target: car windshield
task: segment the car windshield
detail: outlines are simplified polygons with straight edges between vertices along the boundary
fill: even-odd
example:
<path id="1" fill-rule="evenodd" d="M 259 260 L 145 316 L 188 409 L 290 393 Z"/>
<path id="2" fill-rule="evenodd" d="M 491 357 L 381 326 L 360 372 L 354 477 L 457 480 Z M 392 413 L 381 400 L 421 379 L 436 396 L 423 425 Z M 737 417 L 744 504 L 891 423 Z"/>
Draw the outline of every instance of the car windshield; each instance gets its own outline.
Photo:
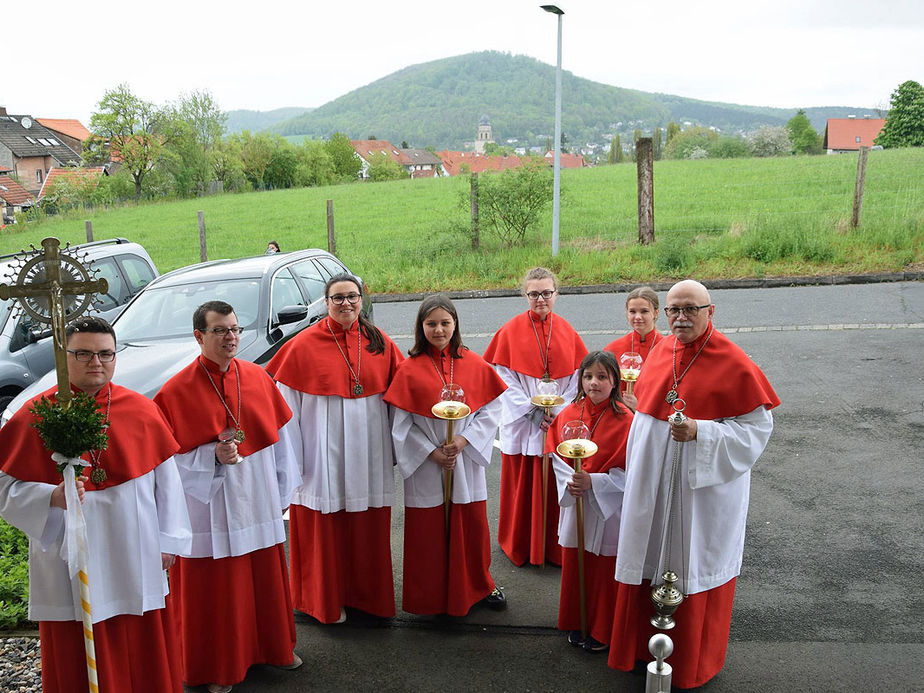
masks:
<path id="1" fill-rule="evenodd" d="M 190 335 L 192 331 L 192 316 L 197 307 L 210 300 L 221 300 L 233 305 L 240 327 L 252 328 L 257 319 L 260 284 L 258 279 L 244 279 L 230 280 L 224 279 L 212 282 L 200 282 L 177 286 L 161 287 L 151 287 L 143 291 L 134 302 L 130 304 L 114 323 L 119 342 L 156 339 Z"/>
<path id="2" fill-rule="evenodd" d="M 7 319 L 12 309 L 13 305 L 13 301 L 0 299 L 0 331 L 2 331 L 5 325 Z"/>

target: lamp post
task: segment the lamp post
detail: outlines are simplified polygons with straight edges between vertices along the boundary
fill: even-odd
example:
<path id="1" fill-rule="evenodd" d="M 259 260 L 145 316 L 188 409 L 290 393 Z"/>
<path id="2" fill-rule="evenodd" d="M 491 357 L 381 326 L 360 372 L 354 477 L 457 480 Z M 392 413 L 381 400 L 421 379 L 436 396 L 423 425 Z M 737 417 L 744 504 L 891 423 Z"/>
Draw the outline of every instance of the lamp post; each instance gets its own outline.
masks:
<path id="1" fill-rule="evenodd" d="M 560 186 L 561 152 L 561 118 L 562 98 L 561 75 L 562 53 L 562 17 L 565 12 L 555 5 L 542 5 L 540 9 L 558 16 L 557 60 L 556 75 L 554 154 L 553 165 L 553 208 L 552 231 L 552 256 L 557 257 L 559 249 Z"/>

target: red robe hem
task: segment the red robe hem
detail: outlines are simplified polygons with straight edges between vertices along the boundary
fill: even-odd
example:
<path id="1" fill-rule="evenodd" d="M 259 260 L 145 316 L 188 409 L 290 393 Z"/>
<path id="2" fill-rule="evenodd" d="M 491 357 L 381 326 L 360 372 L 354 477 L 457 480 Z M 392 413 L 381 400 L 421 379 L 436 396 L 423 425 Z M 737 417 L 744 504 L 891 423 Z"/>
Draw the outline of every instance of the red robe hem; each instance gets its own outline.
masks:
<path id="1" fill-rule="evenodd" d="M 290 510 L 290 583 L 294 607 L 323 623 L 337 622 L 342 607 L 351 607 L 381 618 L 392 618 L 396 613 L 390 537 L 391 507 L 373 508 L 359 512 L 340 511 L 327 514 L 299 505 L 291 505 Z"/>
<path id="2" fill-rule="evenodd" d="M 599 642 L 608 643 L 611 637 L 616 593 L 616 583 L 613 579 L 616 556 L 603 556 L 584 551 L 584 558 L 586 614 L 587 632 Z M 578 560 L 577 548 L 562 548 L 562 568 L 558 628 L 563 631 L 580 630 L 580 602 Z"/>
<path id="3" fill-rule="evenodd" d="M 542 548 L 542 456 L 502 454 L 500 504 L 498 520 L 498 542 L 503 552 L 517 567 L 526 564 L 540 565 Z M 555 475 L 549 460 L 547 497 L 545 562 L 561 566 L 561 548 L 558 543 L 559 508 Z"/>

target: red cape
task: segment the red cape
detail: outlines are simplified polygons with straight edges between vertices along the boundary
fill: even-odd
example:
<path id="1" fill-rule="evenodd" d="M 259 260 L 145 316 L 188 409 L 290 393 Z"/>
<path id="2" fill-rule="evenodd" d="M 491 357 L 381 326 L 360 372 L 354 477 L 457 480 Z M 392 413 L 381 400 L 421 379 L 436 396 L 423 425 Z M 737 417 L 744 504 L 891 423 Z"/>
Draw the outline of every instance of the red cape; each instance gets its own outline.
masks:
<path id="1" fill-rule="evenodd" d="M 650 352 L 653 347 L 664 339 L 663 335 L 656 329 L 650 332 L 644 338 L 639 336 L 634 330 L 608 344 L 604 349 L 614 354 L 618 358 L 624 353 L 634 351 L 642 356 L 643 362 L 647 360 Z"/>
<path id="2" fill-rule="evenodd" d="M 430 408 L 438 402 L 444 379 L 450 383 L 450 357 L 447 349 L 438 354 L 428 346 L 434 362 L 425 354 L 409 358 L 400 365 L 384 398 L 386 402 L 403 410 L 431 418 L 435 418 Z M 504 382 L 483 358 L 471 350 L 464 350 L 462 358 L 452 359 L 452 380 L 463 388 L 466 402 L 473 412 L 500 396 L 507 386 Z M 443 380 L 438 374 L 433 362 L 442 369 Z"/>
<path id="3" fill-rule="evenodd" d="M 544 322 L 533 319 L 531 311 L 526 311 L 507 322 L 494 336 L 484 354 L 485 360 L 531 377 L 542 378 L 544 370 L 543 359 L 550 321 L 552 333 L 548 362 L 549 374 L 552 379 L 564 378 L 574 373 L 588 352 L 580 336 L 564 318 L 551 314 Z M 542 344 L 541 352 L 536 337 L 537 331 Z M 531 324 L 537 329 L 535 333 Z"/>
<path id="4" fill-rule="evenodd" d="M 234 424 L 206 376 L 203 365 L 208 369 L 214 383 L 222 394 L 233 415 L 237 417 L 238 405 L 237 373 L 240 373 L 241 410 L 240 425 L 245 434 L 245 441 L 238 445 L 239 454 L 245 457 L 274 444 L 279 440 L 278 430 L 291 418 L 292 414 L 269 374 L 262 368 L 250 362 L 233 359 L 227 372 L 222 373 L 214 362 L 204 357 L 199 357 L 165 383 L 154 399 L 173 429 L 182 454 L 204 444 L 217 441 L 219 433 Z"/>
<path id="5" fill-rule="evenodd" d="M 177 444 L 168 425 L 158 409 L 151 400 L 135 392 L 114 384 L 110 384 L 112 397 L 109 415 L 109 444 L 99 457 L 99 464 L 106 471 L 107 479 L 99 484 L 87 481 L 87 490 L 97 490 L 115 486 L 148 473 L 177 451 Z M 28 401 L 0 431 L 0 470 L 22 481 L 43 482 L 57 485 L 62 478 L 36 430 L 29 426 L 38 419 L 29 409 L 44 396 L 56 402 L 57 387 L 55 386 Z M 109 390 L 107 386 L 96 395 L 97 407 L 105 416 Z M 88 454 L 82 458 L 89 462 L 90 458 Z"/>
<path id="6" fill-rule="evenodd" d="M 617 415 L 612 409 L 608 399 L 595 406 L 588 398 L 584 398 L 583 419 L 581 403 L 571 403 L 557 415 L 550 426 L 546 444 L 546 452 L 555 452 L 558 444 L 562 442 L 562 430 L 567 423 L 574 420 L 581 420 L 590 428 L 594 428 L 590 439 L 599 446 L 597 454 L 584 459 L 581 468 L 589 473 L 603 473 L 614 467 L 625 469 L 627 439 L 633 416 L 631 410 L 620 404 L 621 415 Z"/>
<path id="7" fill-rule="evenodd" d="M 341 353 L 331 335 L 332 330 L 343 353 L 347 355 L 355 373 L 358 365 L 357 344 L 358 319 L 345 333 L 341 325 L 328 317 L 304 330 L 285 344 L 266 366 L 266 370 L 279 382 L 299 391 L 313 395 L 358 398 L 385 392 L 403 358 L 398 348 L 387 335 L 383 335 L 385 342 L 384 354 L 372 354 L 366 348 L 369 342 L 361 335 L 362 352 L 359 367 L 359 379 L 364 391 L 359 395 L 354 394 L 352 377 Z"/>
<path id="8" fill-rule="evenodd" d="M 780 400 L 759 367 L 735 344 L 716 329 L 704 348 L 678 385 L 677 392 L 686 402 L 684 414 L 691 418 L 709 420 L 739 416 L 747 413 L 762 405 L 771 408 L 779 406 Z M 664 421 L 675 409 L 664 400 L 673 385 L 672 355 L 676 345 L 677 375 L 681 374 L 702 345 L 713 326 L 711 321 L 709 327 L 696 341 L 685 345 L 672 336 L 667 338 L 651 352 L 639 376 L 635 390 L 638 397 L 638 411 Z"/>

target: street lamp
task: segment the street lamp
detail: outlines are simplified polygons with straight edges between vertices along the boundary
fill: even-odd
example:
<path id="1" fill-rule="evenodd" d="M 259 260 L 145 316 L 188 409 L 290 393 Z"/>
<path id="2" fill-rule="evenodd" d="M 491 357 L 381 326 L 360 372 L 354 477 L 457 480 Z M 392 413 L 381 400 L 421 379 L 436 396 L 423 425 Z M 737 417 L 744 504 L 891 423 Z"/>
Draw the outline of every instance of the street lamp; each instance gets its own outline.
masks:
<path id="1" fill-rule="evenodd" d="M 557 257 L 559 248 L 560 185 L 561 151 L 561 120 L 562 94 L 561 79 L 562 49 L 562 17 L 565 12 L 555 5 L 542 5 L 540 9 L 558 16 L 557 64 L 556 71 L 555 122 L 553 173 L 553 198 L 552 241 L 552 256 Z"/>

